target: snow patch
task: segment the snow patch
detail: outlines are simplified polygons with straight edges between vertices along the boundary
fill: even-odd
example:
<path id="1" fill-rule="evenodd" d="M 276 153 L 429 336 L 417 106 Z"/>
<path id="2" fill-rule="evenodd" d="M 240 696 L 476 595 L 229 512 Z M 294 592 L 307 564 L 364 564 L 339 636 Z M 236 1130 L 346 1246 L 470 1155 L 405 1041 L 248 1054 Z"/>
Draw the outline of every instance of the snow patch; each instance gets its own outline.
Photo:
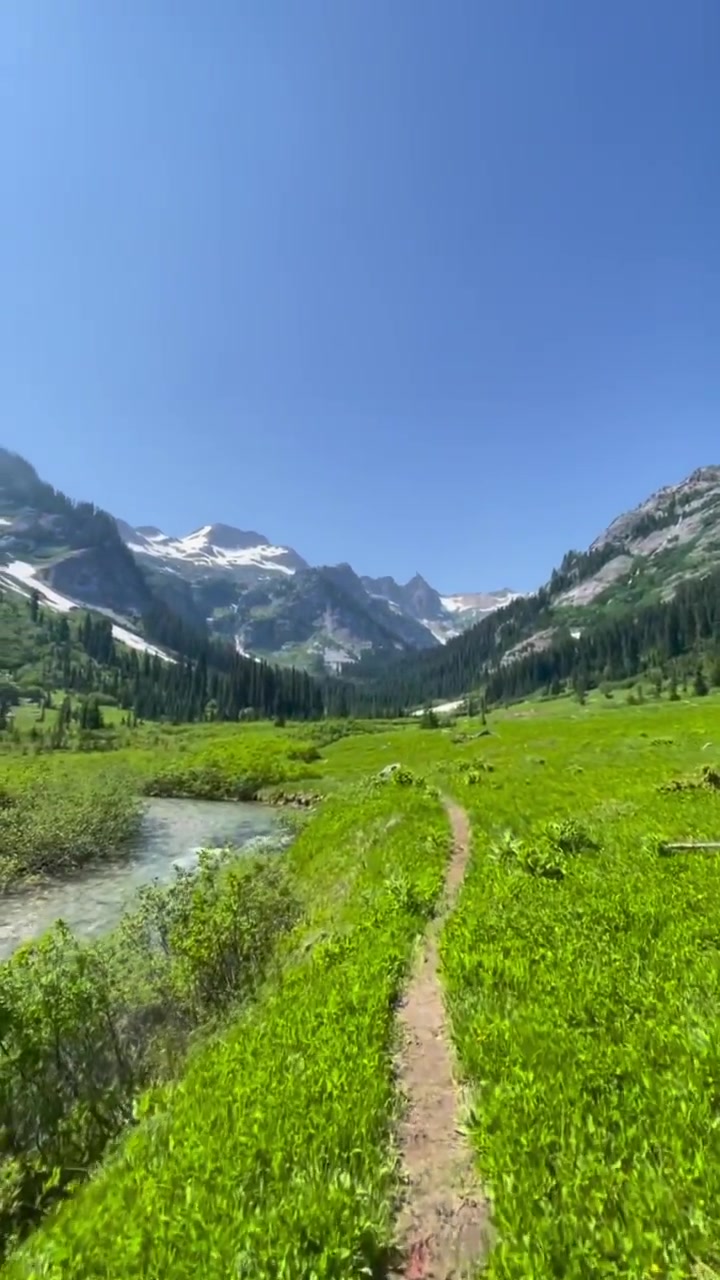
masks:
<path id="1" fill-rule="evenodd" d="M 229 549 L 217 546 L 208 540 L 213 526 L 207 525 L 182 538 L 174 538 L 162 533 L 144 537 L 142 542 L 131 540 L 126 544 L 133 553 L 165 560 L 169 559 L 194 565 L 221 568 L 245 567 L 276 572 L 292 576 L 296 569 L 279 561 L 290 554 L 288 548 L 263 543 L 250 547 Z"/>
<path id="2" fill-rule="evenodd" d="M 516 599 L 521 597 L 523 593 L 506 590 L 492 592 L 464 593 L 440 597 L 442 606 L 450 613 L 473 613 L 482 614 L 489 613 L 504 607 Z"/>
<path id="3" fill-rule="evenodd" d="M 241 642 L 239 637 L 235 636 L 235 651 L 239 656 L 251 659 L 257 663 L 261 663 L 261 659 L 245 650 Z M 212 619 L 208 619 L 208 621 L 213 621 Z"/>
<path id="4" fill-rule="evenodd" d="M 35 568 L 32 564 L 17 559 L 6 566 L 4 571 L 12 577 L 30 586 L 37 591 L 47 605 L 57 612 L 67 613 L 78 606 L 66 597 L 57 592 L 35 577 Z"/>
<path id="5" fill-rule="evenodd" d="M 438 714 L 451 714 L 455 712 L 459 709 L 465 706 L 465 698 L 455 700 L 435 705 L 431 709 Z M 425 714 L 425 708 L 414 711 L 413 716 L 421 716 Z"/>
<path id="6" fill-rule="evenodd" d="M 54 590 L 36 576 L 36 567 L 25 561 L 17 560 L 2 568 L 2 572 L 19 582 L 36 591 L 46 605 L 57 612 L 68 613 L 84 606 Z M 176 662 L 169 655 L 120 624 L 112 623 L 113 638 L 130 648 L 156 656 L 167 662 Z"/>
<path id="7" fill-rule="evenodd" d="M 447 597 L 440 597 L 442 606 L 449 612 L 453 613 L 462 611 L 467 607 L 464 603 L 464 596 L 449 596 Z"/>
<path id="8" fill-rule="evenodd" d="M 112 629 L 113 637 L 130 648 L 155 656 L 168 662 L 175 662 L 172 658 L 162 650 L 147 642 L 141 637 L 118 624 L 112 623 Z"/>
<path id="9" fill-rule="evenodd" d="M 460 634 L 457 628 L 450 624 L 445 624 L 429 619 L 421 619 L 422 624 L 441 644 L 446 644 L 448 640 Z"/>

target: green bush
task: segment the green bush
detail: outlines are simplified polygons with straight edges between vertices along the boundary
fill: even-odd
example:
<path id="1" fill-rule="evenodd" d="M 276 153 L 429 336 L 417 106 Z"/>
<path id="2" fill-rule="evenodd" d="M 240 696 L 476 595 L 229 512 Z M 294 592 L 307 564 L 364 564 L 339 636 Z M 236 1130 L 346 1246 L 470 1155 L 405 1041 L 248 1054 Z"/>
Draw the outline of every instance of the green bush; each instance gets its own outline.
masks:
<path id="1" fill-rule="evenodd" d="M 206 853 L 196 873 L 180 872 L 173 887 L 145 889 L 138 907 L 108 941 L 89 946 L 79 944 L 61 923 L 38 943 L 26 945 L 0 968 L 0 1251 L 15 1236 L 22 1235 L 55 1202 L 86 1177 L 111 1140 L 134 1119 L 139 1091 L 171 1076 L 181 1064 L 191 1034 L 254 993 L 272 958 L 278 939 L 298 918 L 299 906 L 281 862 Z"/>
<path id="2" fill-rule="evenodd" d="M 45 873 L 56 873 L 75 868 L 99 856 L 107 856 L 124 848 L 138 832 L 142 807 L 134 795 L 125 773 L 108 770 L 83 773 L 58 769 L 40 771 L 32 765 L 24 772 L 12 771 L 5 785 L 5 802 L 0 808 L 0 886 L 25 877 Z"/>
<path id="3" fill-rule="evenodd" d="M 306 827 L 287 856 L 296 881 L 303 886 L 311 915 L 293 935 L 283 969 L 262 998 L 218 1039 L 191 1059 L 185 1078 L 127 1139 L 118 1155 L 34 1236 L 7 1267 L 8 1276 L 58 1278 L 162 1277 L 166 1280 L 303 1277 L 327 1280 L 384 1273 L 392 1232 L 392 1202 L 398 1186 L 390 1136 L 395 1104 L 392 1060 L 395 1001 L 417 938 L 440 891 L 448 845 L 447 826 L 436 800 L 419 788 L 381 787 L 330 800 Z"/>

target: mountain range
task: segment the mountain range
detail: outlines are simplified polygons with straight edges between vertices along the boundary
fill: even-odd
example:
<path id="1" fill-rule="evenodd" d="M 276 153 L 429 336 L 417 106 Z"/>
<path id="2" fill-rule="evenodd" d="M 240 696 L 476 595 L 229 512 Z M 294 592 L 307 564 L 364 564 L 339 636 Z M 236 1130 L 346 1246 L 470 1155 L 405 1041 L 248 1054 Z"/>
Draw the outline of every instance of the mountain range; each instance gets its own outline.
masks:
<path id="1" fill-rule="evenodd" d="M 376 579 L 359 576 L 348 563 L 313 567 L 291 547 L 279 546 L 263 534 L 220 523 L 207 524 L 182 537 L 170 536 L 151 524 L 135 527 L 86 503 L 74 503 L 41 479 L 28 461 L 8 451 L 0 449 L 0 555 L 2 580 L 26 591 L 32 583 L 51 605 L 59 598 L 112 613 L 116 627 L 140 629 L 141 619 L 153 602 L 161 602 L 185 620 L 232 641 L 239 651 L 319 673 L 343 671 L 367 654 L 380 658 L 439 646 L 516 596 L 509 590 L 443 596 L 418 574 L 404 586 L 388 576 Z"/>
<path id="2" fill-rule="evenodd" d="M 658 689 L 665 682 L 688 681 L 690 671 L 699 689 L 703 684 L 702 666 L 706 665 L 720 686 L 720 466 L 701 467 L 678 484 L 663 487 L 630 511 L 616 518 L 586 551 L 569 551 L 544 585 L 535 592 L 517 598 L 450 642 L 444 649 L 416 655 L 373 671 L 377 698 L 390 695 L 406 707 L 458 696 L 481 687 L 488 701 L 511 700 L 542 689 L 554 694 L 571 684 L 575 690 L 613 681 L 632 681 L 642 674 Z"/>
<path id="3" fill-rule="evenodd" d="M 117 638 L 138 648 L 154 637 L 143 637 L 143 620 L 161 608 L 194 627 L 231 641 L 237 651 L 322 674 L 331 672 L 375 679 L 381 670 L 403 668 L 413 689 L 435 688 L 439 695 L 455 687 L 461 667 L 476 684 L 485 672 L 565 642 L 575 643 L 614 616 L 626 619 L 674 597 L 683 582 L 704 577 L 717 567 L 720 550 L 720 466 L 703 466 L 679 483 L 662 488 L 630 511 L 614 519 L 585 551 L 569 551 L 538 592 L 524 595 L 507 590 L 443 596 L 418 574 L 403 585 L 391 577 L 359 576 L 348 563 L 313 567 L 293 548 L 279 545 L 263 534 L 224 524 L 206 524 L 186 536 L 174 537 L 151 525 L 134 527 L 86 503 L 75 503 L 41 479 L 29 462 L 0 449 L 0 584 L 26 594 L 34 586 L 54 609 L 84 605 L 111 615 Z M 455 660 L 455 652 L 473 656 L 469 666 Z"/>
<path id="4" fill-rule="evenodd" d="M 390 577 L 375 579 L 359 576 L 348 563 L 313 567 L 294 549 L 278 545 L 262 534 L 221 524 L 205 525 L 185 537 L 174 538 L 153 527 L 133 528 L 118 520 L 120 535 L 139 563 L 156 593 L 182 610 L 183 595 L 216 634 L 232 638 L 240 650 L 315 670 L 340 671 L 366 654 L 399 653 L 441 645 L 486 614 L 515 598 L 510 590 L 444 597 L 419 575 L 403 586 Z"/>

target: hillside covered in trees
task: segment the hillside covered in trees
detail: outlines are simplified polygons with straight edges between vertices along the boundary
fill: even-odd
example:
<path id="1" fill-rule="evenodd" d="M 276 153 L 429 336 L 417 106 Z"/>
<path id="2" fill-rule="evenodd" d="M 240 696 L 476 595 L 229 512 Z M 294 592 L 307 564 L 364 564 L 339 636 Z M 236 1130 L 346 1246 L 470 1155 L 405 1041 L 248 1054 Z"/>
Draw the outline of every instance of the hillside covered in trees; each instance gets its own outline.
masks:
<path id="1" fill-rule="evenodd" d="M 593 616 L 590 625 L 581 633 L 556 624 L 550 635 L 545 629 L 551 620 L 549 590 L 516 600 L 440 650 L 399 661 L 391 667 L 369 674 L 378 701 L 418 705 L 435 699 L 452 698 L 483 686 L 489 704 L 515 699 L 540 691 L 557 694 L 568 683 L 580 691 L 605 682 L 618 682 L 647 673 L 672 680 L 720 662 L 720 570 L 682 583 L 672 599 L 633 607 L 616 608 Z M 523 651 L 522 642 L 531 628 L 537 643 Z"/>
<path id="2" fill-rule="evenodd" d="M 0 599 L 0 708 L 4 716 L 24 698 L 42 703 L 63 692 L 95 705 L 114 704 L 136 718 L 188 722 L 206 719 L 236 720 L 246 715 L 306 719 L 328 714 L 344 715 L 361 705 L 371 708 L 369 696 L 361 696 L 338 680 L 318 681 L 295 669 L 281 668 L 239 655 L 228 645 L 215 642 L 161 607 L 147 621 L 156 641 L 177 655 L 173 661 L 128 647 L 114 640 L 110 618 L 82 610 L 60 615 L 42 607 L 36 595 L 26 599 L 7 591 Z"/>

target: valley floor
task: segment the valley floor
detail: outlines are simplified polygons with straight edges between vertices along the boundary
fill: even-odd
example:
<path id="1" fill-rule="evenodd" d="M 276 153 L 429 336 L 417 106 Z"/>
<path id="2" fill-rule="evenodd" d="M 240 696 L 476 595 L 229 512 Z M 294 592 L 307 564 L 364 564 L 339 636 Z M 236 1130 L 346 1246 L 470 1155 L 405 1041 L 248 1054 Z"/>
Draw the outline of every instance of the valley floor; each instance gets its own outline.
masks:
<path id="1" fill-rule="evenodd" d="M 136 794 L 323 797 L 276 863 L 275 882 L 238 881 L 235 903 L 255 894 L 243 926 L 252 934 L 252 984 L 242 942 L 233 935 L 234 977 L 221 970 L 225 1003 L 186 1047 L 176 1071 L 131 1091 L 132 1109 L 90 1165 L 94 1171 L 44 1216 L 13 1207 L 13 1177 L 31 1167 L 52 1179 L 41 1131 L 12 1129 L 28 1030 L 21 1017 L 0 1027 L 0 1226 L 9 1223 L 7 1277 L 239 1277 L 341 1280 L 362 1276 L 451 1277 L 457 1251 L 468 1272 L 503 1278 L 704 1277 L 720 1276 L 720 856 L 709 850 L 673 851 L 667 845 L 720 841 L 720 701 L 711 697 L 630 707 L 610 698 L 528 704 L 479 722 L 427 730 L 418 725 L 218 726 L 172 730 L 148 727 L 108 754 L 3 758 L 11 813 L 26 789 L 68 790 L 109 777 Z M 181 949 L 164 979 L 167 998 L 198 1001 L 197 975 L 207 982 L 214 935 L 229 927 L 227 883 L 210 879 L 188 916 L 197 950 Z M 0 968 L 3 992 L 10 991 L 27 956 Z M 23 1018 L 48 1017 L 24 988 Z M 86 1105 L 97 1111 L 110 1104 L 98 1089 Z M 466 868 L 463 813 L 472 836 Z M 71 1107 L 62 1125 L 79 1123 Z M 444 801 L 454 816 L 454 844 Z"/>

